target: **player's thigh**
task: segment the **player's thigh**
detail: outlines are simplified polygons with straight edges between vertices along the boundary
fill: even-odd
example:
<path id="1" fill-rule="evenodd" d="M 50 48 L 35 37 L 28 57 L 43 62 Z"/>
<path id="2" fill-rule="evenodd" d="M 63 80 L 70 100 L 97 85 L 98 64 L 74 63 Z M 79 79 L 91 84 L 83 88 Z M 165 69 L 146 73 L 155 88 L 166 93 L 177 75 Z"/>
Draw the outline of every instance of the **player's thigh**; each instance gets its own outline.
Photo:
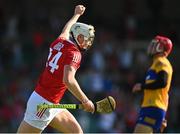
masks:
<path id="1" fill-rule="evenodd" d="M 153 133 L 153 128 L 152 127 L 141 124 L 137 124 L 135 128 L 134 133 Z"/>
<path id="2" fill-rule="evenodd" d="M 43 131 L 30 125 L 24 121 L 22 121 L 17 131 L 17 133 L 40 133 Z"/>
<path id="3" fill-rule="evenodd" d="M 50 123 L 49 125 L 54 128 L 58 130 L 59 132 L 68 133 L 83 133 L 83 132 L 80 125 L 79 124 L 75 118 L 68 110 L 65 110 L 56 115 Z"/>

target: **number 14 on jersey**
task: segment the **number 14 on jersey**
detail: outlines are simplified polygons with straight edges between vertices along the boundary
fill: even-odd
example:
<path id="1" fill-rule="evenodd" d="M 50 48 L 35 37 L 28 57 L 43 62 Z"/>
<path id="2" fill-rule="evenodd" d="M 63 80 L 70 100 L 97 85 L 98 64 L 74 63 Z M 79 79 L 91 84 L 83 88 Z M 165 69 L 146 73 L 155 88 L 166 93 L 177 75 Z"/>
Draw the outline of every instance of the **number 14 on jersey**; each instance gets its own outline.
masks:
<path id="1" fill-rule="evenodd" d="M 52 55 L 52 53 L 53 49 L 51 47 L 49 53 L 48 57 L 48 61 L 46 63 L 46 67 L 50 66 L 51 67 L 50 72 L 53 73 L 55 73 L 53 72 L 59 68 L 58 62 L 62 54 L 63 53 L 59 51 L 54 55 Z"/>

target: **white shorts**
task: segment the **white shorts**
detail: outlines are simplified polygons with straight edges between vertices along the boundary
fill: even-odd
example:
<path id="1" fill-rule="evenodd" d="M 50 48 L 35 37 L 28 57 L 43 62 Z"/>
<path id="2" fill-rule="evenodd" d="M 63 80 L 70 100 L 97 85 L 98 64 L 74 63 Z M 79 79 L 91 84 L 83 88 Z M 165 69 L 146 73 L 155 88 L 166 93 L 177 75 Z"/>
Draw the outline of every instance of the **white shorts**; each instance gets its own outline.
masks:
<path id="1" fill-rule="evenodd" d="M 37 111 L 37 105 L 40 104 L 45 104 L 43 103 L 49 104 L 53 104 L 42 97 L 34 91 L 31 95 L 27 103 L 26 112 L 25 111 L 24 121 L 31 125 L 32 126 L 41 130 L 44 130 L 55 116 L 59 113 L 63 111 L 65 110 L 63 109 L 59 109 L 53 108 L 43 109 L 39 111 Z"/>

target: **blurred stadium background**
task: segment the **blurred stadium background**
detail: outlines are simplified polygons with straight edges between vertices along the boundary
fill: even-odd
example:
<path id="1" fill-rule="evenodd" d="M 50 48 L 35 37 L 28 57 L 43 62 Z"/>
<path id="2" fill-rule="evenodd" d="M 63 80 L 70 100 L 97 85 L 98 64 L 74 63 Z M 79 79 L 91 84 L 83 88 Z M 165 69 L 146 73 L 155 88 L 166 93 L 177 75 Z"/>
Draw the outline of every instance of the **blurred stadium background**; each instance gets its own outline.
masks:
<path id="1" fill-rule="evenodd" d="M 170 95 L 170 105 L 167 113 L 168 125 L 164 132 L 180 132 L 180 79 L 180 60 L 177 59 L 180 55 L 180 15 L 179 0 L 97 0 L 6 0 L 0 0 L 0 132 L 16 132 L 18 126 L 23 117 L 26 102 L 30 94 L 34 89 L 38 76 L 44 67 L 47 56 L 49 44 L 59 35 L 63 27 L 72 15 L 75 5 L 80 4 L 84 4 L 87 8 L 85 14 L 81 17 L 79 21 L 94 25 L 96 29 L 96 35 L 94 45 L 84 56 L 81 66 L 77 74 L 77 78 L 82 88 L 92 100 L 97 101 L 108 95 L 114 96 L 117 102 L 117 108 L 115 112 L 111 114 L 105 115 L 85 113 L 79 110 L 75 111 L 71 111 L 76 117 L 82 126 L 85 132 L 119 133 L 126 132 L 132 132 L 134 127 L 143 93 L 136 94 L 132 94 L 131 91 L 133 84 L 142 80 L 145 72 L 149 66 L 149 60 L 146 54 L 146 48 L 151 39 L 157 34 L 165 35 L 171 38 L 174 44 L 173 53 L 169 58 L 174 68 L 174 73 Z M 61 103 L 72 103 L 77 101 L 68 91 Z M 57 132 L 49 127 L 43 132 Z"/>

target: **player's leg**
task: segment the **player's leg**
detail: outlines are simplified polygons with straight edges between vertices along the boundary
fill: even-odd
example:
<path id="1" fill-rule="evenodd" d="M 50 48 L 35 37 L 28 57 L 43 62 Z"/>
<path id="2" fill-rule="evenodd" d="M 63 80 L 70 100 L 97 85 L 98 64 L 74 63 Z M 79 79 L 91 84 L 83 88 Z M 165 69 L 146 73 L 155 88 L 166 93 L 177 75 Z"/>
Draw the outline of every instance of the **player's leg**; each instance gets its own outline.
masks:
<path id="1" fill-rule="evenodd" d="M 23 120 L 20 125 L 17 131 L 17 133 L 40 133 L 43 131 L 30 125 Z"/>
<path id="2" fill-rule="evenodd" d="M 26 110 L 24 118 L 17 131 L 19 133 L 39 133 L 43 131 L 51 121 L 57 113 L 58 114 L 61 110 L 62 109 L 39 109 L 41 110 L 37 111 L 37 105 L 40 104 L 45 104 L 43 103 L 49 104 L 53 104 L 49 102 L 35 92 L 33 92 L 30 97 L 27 103 Z"/>
<path id="3" fill-rule="evenodd" d="M 134 133 L 153 133 L 153 128 L 152 127 L 141 124 L 137 124 L 135 128 Z"/>
<path id="4" fill-rule="evenodd" d="M 167 126 L 167 121 L 168 120 L 164 119 L 161 126 L 160 131 L 162 134 L 164 130 Z"/>
<path id="5" fill-rule="evenodd" d="M 165 116 L 165 111 L 156 107 L 144 107 L 146 108 L 141 108 L 137 122 L 134 132 L 137 133 L 148 133 L 159 132 L 160 129 L 164 118 Z"/>
<path id="6" fill-rule="evenodd" d="M 65 110 L 56 115 L 50 123 L 49 125 L 54 128 L 60 132 L 67 133 L 83 133 L 83 132 L 80 125 L 79 124 L 75 118 L 68 110 Z"/>

